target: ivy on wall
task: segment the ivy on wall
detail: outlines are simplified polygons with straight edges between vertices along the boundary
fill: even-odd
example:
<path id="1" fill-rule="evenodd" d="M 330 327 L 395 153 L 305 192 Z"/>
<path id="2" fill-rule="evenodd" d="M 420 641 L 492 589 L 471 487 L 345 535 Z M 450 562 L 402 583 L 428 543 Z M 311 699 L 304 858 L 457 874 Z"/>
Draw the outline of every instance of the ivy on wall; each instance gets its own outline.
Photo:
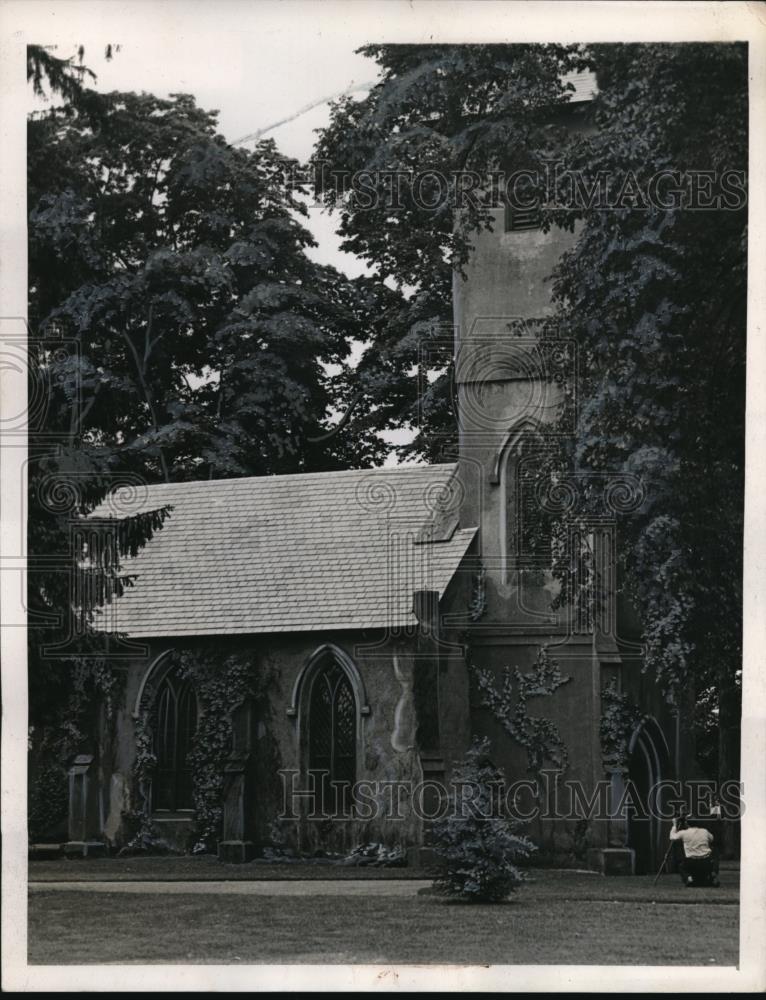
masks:
<path id="1" fill-rule="evenodd" d="M 539 651 L 533 670 L 523 674 L 518 668 L 504 667 L 500 689 L 496 688 L 494 675 L 489 670 L 472 665 L 484 706 L 489 708 L 514 742 L 526 751 L 528 771 L 538 778 L 548 760 L 562 773 L 568 766 L 568 751 L 556 725 L 547 718 L 530 715 L 527 704 L 529 698 L 550 695 L 572 679 L 561 674 L 558 663 L 543 646 Z"/>
<path id="2" fill-rule="evenodd" d="M 196 695 L 199 713 L 197 726 L 187 761 L 192 773 L 195 819 L 191 849 L 193 853 L 214 850 L 221 834 L 223 814 L 224 768 L 232 746 L 232 713 L 244 700 L 260 701 L 271 682 L 272 674 L 261 666 L 258 650 L 252 645 L 227 652 L 218 646 L 206 646 L 176 650 L 172 654 L 172 665 L 181 677 L 190 681 Z M 157 840 L 157 832 L 151 820 L 149 791 L 152 774 L 157 762 L 151 725 L 151 706 L 146 706 L 136 721 L 136 755 L 133 771 L 139 790 L 140 808 L 124 817 L 136 828 L 128 847 L 149 847 Z"/>
<path id="3" fill-rule="evenodd" d="M 537 809 L 537 831 L 538 853 L 534 856 L 537 864 L 553 863 L 557 855 L 553 825 L 548 829 L 547 846 L 540 805 L 544 786 L 543 770 L 549 762 L 561 776 L 569 767 L 569 759 L 567 747 L 555 723 L 546 717 L 530 715 L 528 701 L 532 697 L 550 697 L 561 687 L 570 681 L 571 677 L 562 675 L 558 662 L 545 647 L 540 647 L 532 670 L 522 673 L 518 668 L 504 667 L 499 689 L 492 671 L 472 666 L 484 706 L 489 708 L 513 741 L 526 752 L 527 771 L 535 780 L 534 798 Z M 572 841 L 572 853 L 586 851 L 587 831 L 575 829 L 574 833 L 578 839 Z"/>
<path id="4" fill-rule="evenodd" d="M 134 736 L 136 752 L 133 767 L 133 773 L 138 789 L 137 808 L 123 812 L 123 818 L 128 831 L 128 841 L 120 853 L 129 853 L 137 849 L 149 849 L 159 838 L 158 832 L 151 820 L 150 786 L 151 778 L 157 763 L 157 759 L 154 750 L 154 741 L 147 711 L 142 711 L 134 721 Z"/>
<path id="5" fill-rule="evenodd" d="M 485 567 L 481 564 L 474 578 L 472 588 L 472 594 L 468 609 L 470 618 L 473 622 L 477 622 L 485 615 L 487 608 L 486 579 L 486 572 Z"/>
<path id="6" fill-rule="evenodd" d="M 602 712 L 600 722 L 600 739 L 603 765 L 605 769 L 626 767 L 629 755 L 629 746 L 631 734 L 646 720 L 646 716 L 618 687 L 614 677 L 602 688 L 601 695 Z"/>
<path id="7" fill-rule="evenodd" d="M 253 649 L 238 650 L 222 657 L 220 650 L 208 648 L 199 650 L 181 650 L 178 655 L 179 670 L 182 676 L 190 680 L 197 695 L 200 714 L 189 762 L 192 770 L 196 821 L 196 840 L 192 851 L 202 851 L 214 848 L 221 832 L 224 768 L 232 743 L 232 711 L 246 699 L 258 699 L 264 692 L 267 685 L 265 676 L 257 669 L 258 657 Z"/>

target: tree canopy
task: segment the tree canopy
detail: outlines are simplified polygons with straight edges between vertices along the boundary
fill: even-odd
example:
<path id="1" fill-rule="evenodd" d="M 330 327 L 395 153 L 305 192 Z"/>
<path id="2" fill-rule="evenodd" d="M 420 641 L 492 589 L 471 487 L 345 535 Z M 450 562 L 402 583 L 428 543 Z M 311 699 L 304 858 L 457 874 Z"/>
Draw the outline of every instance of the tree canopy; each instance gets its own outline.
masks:
<path id="1" fill-rule="evenodd" d="M 601 89 L 593 110 L 597 130 L 575 142 L 567 154 L 569 167 L 593 178 L 601 171 L 612 177 L 635 176 L 642 191 L 663 171 L 673 172 L 676 186 L 687 189 L 684 198 L 663 196 L 659 205 L 636 198 L 632 207 L 549 213 L 552 222 L 571 225 L 575 215 L 584 221 L 580 238 L 558 267 L 554 283 L 556 335 L 574 338 L 583 361 L 577 388 L 581 398 L 572 460 L 579 470 L 628 471 L 644 482 L 648 495 L 638 512 L 619 519 L 621 568 L 624 587 L 641 614 L 647 662 L 676 702 L 685 688 L 695 693 L 703 710 L 709 710 L 711 689 L 719 730 L 718 767 L 723 778 L 737 775 L 741 654 L 747 267 L 747 214 L 744 184 L 747 167 L 748 78 L 746 46 L 721 44 L 651 45 L 594 45 L 591 56 Z M 728 196 L 715 197 L 724 176 L 729 178 Z"/>
<path id="2" fill-rule="evenodd" d="M 314 264 L 305 253 L 313 239 L 298 220 L 305 211 L 296 164 L 280 156 L 272 140 L 262 142 L 252 151 L 230 147 L 215 129 L 215 115 L 201 110 L 187 94 L 163 100 L 147 94 L 90 95 L 87 112 L 56 108 L 31 123 L 29 158 L 31 325 L 45 335 L 54 325 L 58 333 L 78 341 L 79 369 L 64 374 L 78 379 L 87 399 L 77 427 L 85 445 L 118 451 L 121 467 L 132 467 L 151 479 L 254 474 L 363 464 L 383 448 L 371 437 L 355 451 L 346 436 L 318 447 L 307 440 L 320 434 L 344 387 L 327 372 L 345 360 L 355 325 L 356 298 L 349 283 L 335 270 Z"/>

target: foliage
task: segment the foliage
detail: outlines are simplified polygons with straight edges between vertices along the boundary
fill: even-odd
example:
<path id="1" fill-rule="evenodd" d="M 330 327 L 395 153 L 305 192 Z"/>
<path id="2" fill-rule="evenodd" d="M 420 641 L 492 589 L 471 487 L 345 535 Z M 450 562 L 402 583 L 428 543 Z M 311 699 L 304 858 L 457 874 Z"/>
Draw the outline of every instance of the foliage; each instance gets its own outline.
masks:
<path id="1" fill-rule="evenodd" d="M 50 836 L 66 823 L 68 803 L 68 786 L 66 769 L 57 761 L 47 761 L 38 768 L 32 781 L 28 782 L 28 834 L 30 843 L 40 842 L 42 838 Z"/>
<path id="2" fill-rule="evenodd" d="M 271 821 L 269 827 L 269 844 L 263 849 L 263 857 L 276 862 L 282 862 L 297 856 L 291 845 L 291 838 L 287 823 L 282 816 L 277 815 Z"/>
<path id="3" fill-rule="evenodd" d="M 712 685 L 697 691 L 693 709 L 693 719 L 692 724 L 695 735 L 696 759 L 703 775 L 713 776 L 719 773 L 718 762 L 719 752 L 719 706 L 719 698 L 716 686 Z M 739 706 L 739 691 L 735 689 L 734 693 Z"/>
<path id="4" fill-rule="evenodd" d="M 57 330 L 48 340 L 32 331 L 29 340 L 30 399 L 43 399 L 42 416 L 30 407 L 29 436 L 30 441 L 28 544 L 31 562 L 28 578 L 30 719 L 45 735 L 32 743 L 34 751 L 47 755 L 55 745 L 60 764 L 86 736 L 81 730 L 87 715 L 80 680 L 89 673 L 106 699 L 108 716 L 113 710 L 114 677 L 99 658 L 103 645 L 92 632 L 94 610 L 122 592 L 131 581 L 120 572 L 120 559 L 139 550 L 161 526 L 170 509 L 166 508 L 123 518 L 104 518 L 89 523 L 87 538 L 78 522 L 93 511 L 110 487 L 111 457 L 76 450 L 82 388 L 76 377 L 78 353 L 68 351 Z M 83 64 L 84 51 L 81 46 L 76 58 L 61 59 L 52 54 L 52 47 L 33 45 L 27 47 L 27 77 L 37 98 L 48 98 L 45 87 L 65 101 L 63 114 L 85 113 L 92 103 L 92 92 L 84 88 L 84 81 L 96 75 Z M 42 275 L 30 272 L 30 290 L 33 295 L 40 280 L 53 280 L 53 271 Z M 38 568 L 35 556 L 59 565 Z M 107 45 L 105 59 L 112 59 L 113 47 Z"/>
<path id="5" fill-rule="evenodd" d="M 487 609 L 486 580 L 486 571 L 483 565 L 481 565 L 475 575 L 472 585 L 472 595 L 469 604 L 469 616 L 473 622 L 479 621 L 484 615 Z"/>
<path id="6" fill-rule="evenodd" d="M 27 80 L 32 86 L 34 95 L 45 100 L 49 95 L 45 88 L 47 84 L 51 94 L 59 94 L 67 102 L 75 103 L 82 98 L 84 81 L 89 78 L 95 80 L 97 75 L 83 63 L 84 49 L 80 47 L 77 57 L 61 58 L 53 54 L 54 46 L 31 45 L 27 47 Z M 111 58 L 111 46 L 106 52 L 107 58 Z"/>
<path id="7" fill-rule="evenodd" d="M 518 865 L 536 849 L 533 844 L 515 832 L 521 826 L 501 814 L 502 791 L 505 781 L 502 771 L 494 766 L 489 758 L 490 741 L 475 739 L 462 762 L 453 770 L 452 783 L 454 791 L 449 795 L 447 818 L 434 822 L 433 841 L 435 851 L 444 860 L 445 868 L 434 880 L 434 889 L 439 893 L 463 902 L 498 902 L 506 899 L 524 878 Z"/>
<path id="8" fill-rule="evenodd" d="M 558 309 L 549 326 L 552 335 L 576 340 L 583 363 L 577 387 L 580 399 L 575 445 L 564 466 L 581 474 L 629 472 L 643 482 L 647 498 L 635 513 L 619 517 L 619 572 L 623 590 L 641 616 L 646 667 L 654 672 L 674 704 L 690 680 L 697 690 L 717 690 L 720 778 L 733 777 L 738 739 L 741 641 L 747 211 L 727 208 L 700 210 L 644 205 L 638 197 L 626 207 L 608 210 L 576 206 L 569 211 L 550 210 L 546 221 L 570 227 L 580 218 L 583 227 L 575 248 L 560 261 L 553 287 Z M 592 180 L 601 170 L 611 177 L 635 176 L 642 188 L 661 170 L 746 173 L 747 164 L 748 77 L 746 45 L 659 45 L 594 45 L 591 56 L 601 90 L 592 110 L 598 130 L 580 137 L 567 152 L 567 167 Z"/>
<path id="9" fill-rule="evenodd" d="M 453 269 L 460 269 L 470 250 L 472 233 L 489 226 L 486 201 L 477 195 L 461 197 L 459 173 L 475 171 L 489 192 L 492 171 L 534 167 L 558 152 L 564 134 L 550 122 L 551 109 L 569 99 L 560 76 L 580 63 L 578 50 L 557 45 L 368 45 L 359 50 L 379 63 L 382 78 L 363 101 L 344 98 L 334 104 L 329 125 L 320 133 L 314 157 L 316 191 L 327 208 L 339 211 L 342 248 L 363 258 L 374 272 L 366 284 L 379 300 L 369 328 L 369 344 L 355 372 L 355 385 L 367 404 L 362 411 L 381 428 L 413 425 L 417 436 L 401 450 L 437 461 L 455 438 L 454 418 L 450 408 Z M 436 361 L 423 363 L 421 351 L 436 351 Z M 426 183 L 430 171 L 443 176 L 444 183 Z M 435 376 L 429 383 L 421 378 L 424 366 Z M 451 346 L 437 350 L 434 343 L 447 339 Z M 408 179 L 416 175 L 426 180 L 425 187 Z M 465 208 L 456 219 L 453 207 L 459 202 Z M 364 427 L 365 416 L 353 422 Z"/>
<path id="10" fill-rule="evenodd" d="M 68 799 L 67 764 L 79 752 L 88 748 L 88 738 L 96 723 L 99 709 L 103 710 L 105 723 L 112 722 L 125 679 L 109 662 L 95 658 L 86 661 L 74 659 L 59 668 L 59 676 L 66 694 L 55 715 L 29 727 L 30 766 L 34 777 L 28 784 L 28 833 L 31 841 L 56 831 L 66 820 Z"/>
<path id="11" fill-rule="evenodd" d="M 30 724 L 30 745 L 43 758 L 50 757 L 63 763 L 86 745 L 91 719 L 97 706 L 103 709 L 105 722 L 111 722 L 124 685 L 124 676 L 119 673 L 110 662 L 95 657 L 88 659 L 71 659 L 61 669 L 66 675 L 67 700 L 61 711 L 53 718 L 45 719 L 42 725 Z"/>
<path id="12" fill-rule="evenodd" d="M 572 678 L 561 676 L 557 662 L 544 647 L 539 650 L 533 670 L 523 674 L 518 668 L 505 667 L 499 691 L 495 686 L 494 674 L 487 669 L 474 666 L 473 670 L 478 683 L 483 705 L 488 707 L 515 743 L 526 751 L 528 771 L 538 778 L 547 761 L 552 762 L 555 768 L 562 772 L 568 767 L 568 755 L 566 747 L 555 724 L 547 718 L 529 715 L 527 702 L 530 697 L 549 696 Z"/>
<path id="13" fill-rule="evenodd" d="M 570 839 L 570 853 L 572 858 L 575 863 L 585 867 L 587 863 L 588 853 L 590 846 L 589 826 L 590 822 L 587 818 L 583 818 L 576 821 L 573 826 L 568 830 Z"/>
<path id="14" fill-rule="evenodd" d="M 90 518 L 86 526 L 83 518 L 92 513 L 110 486 L 110 474 L 91 465 L 74 451 L 67 454 L 30 436 L 28 544 L 30 556 L 27 597 L 29 613 L 28 631 L 30 718 L 33 725 L 57 727 L 62 716 L 72 715 L 71 698 L 80 699 L 75 690 L 80 674 L 92 672 L 96 683 L 106 678 L 110 670 L 103 658 L 109 651 L 104 639 L 94 629 L 96 612 L 133 583 L 122 567 L 123 558 L 134 554 L 156 534 L 172 510 L 168 506 L 130 516 Z"/>
<path id="15" fill-rule="evenodd" d="M 371 437 L 354 450 L 349 434 L 313 444 L 332 408 L 343 402 L 342 384 L 328 373 L 346 359 L 356 327 L 354 289 L 334 269 L 314 264 L 306 254 L 314 240 L 298 220 L 306 213 L 298 164 L 281 156 L 270 139 L 249 150 L 231 147 L 216 130 L 216 115 L 198 108 L 189 94 L 163 99 L 130 93 L 98 94 L 90 90 L 85 104 L 51 109 L 29 122 L 30 319 L 33 336 L 50 340 L 52 332 L 77 346 L 72 357 L 53 367 L 61 427 L 50 428 L 79 438 L 84 456 L 94 453 L 114 468 L 134 471 L 151 481 L 301 471 L 369 461 L 383 446 Z M 80 392 L 83 405 L 72 407 Z"/>
<path id="16" fill-rule="evenodd" d="M 135 754 L 133 770 L 137 793 L 132 808 L 123 812 L 122 818 L 126 828 L 126 842 L 120 853 L 131 853 L 136 850 L 151 850 L 160 839 L 160 833 L 151 819 L 150 786 L 151 778 L 158 759 L 154 751 L 154 739 L 147 711 L 143 712 L 134 720 L 134 738 Z"/>
<path id="17" fill-rule="evenodd" d="M 609 683 L 602 688 L 601 697 L 600 739 L 604 769 L 615 767 L 621 768 L 626 766 L 629 754 L 629 743 L 632 733 L 644 721 L 645 716 L 626 694 L 620 691 L 616 682 L 613 678 Z"/>
<path id="18" fill-rule="evenodd" d="M 81 106 L 87 101 L 86 81 L 97 81 L 97 75 L 84 63 L 85 55 L 85 48 L 82 44 L 77 47 L 76 55 L 66 58 L 57 57 L 54 53 L 57 45 L 27 45 L 26 57 L 27 67 L 27 81 L 32 87 L 34 96 L 42 100 L 48 100 L 57 96 L 72 107 Z M 104 48 L 103 58 L 109 62 L 121 48 L 119 44 L 108 43 Z"/>
<path id="19" fill-rule="evenodd" d="M 357 843 L 343 860 L 342 864 L 351 866 L 394 867 L 406 867 L 407 861 L 404 849 L 399 844 L 391 847 L 379 842 Z"/>
<path id="20" fill-rule="evenodd" d="M 197 694 L 200 716 L 189 761 L 193 773 L 196 833 L 194 852 L 213 848 L 219 838 L 222 818 L 223 769 L 231 748 L 232 732 L 231 712 L 246 699 L 261 697 L 269 680 L 258 668 L 257 652 L 251 648 L 241 649 L 223 655 L 220 649 L 182 650 L 178 656 L 180 674 L 190 680 Z"/>

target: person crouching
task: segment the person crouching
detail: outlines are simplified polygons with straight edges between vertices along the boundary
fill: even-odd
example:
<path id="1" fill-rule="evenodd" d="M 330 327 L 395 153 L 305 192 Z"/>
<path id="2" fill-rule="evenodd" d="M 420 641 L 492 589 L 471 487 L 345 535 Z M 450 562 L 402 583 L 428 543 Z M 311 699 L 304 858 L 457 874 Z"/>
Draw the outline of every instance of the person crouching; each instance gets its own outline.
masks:
<path id="1" fill-rule="evenodd" d="M 707 829 L 696 826 L 683 815 L 673 820 L 669 839 L 674 842 L 680 842 L 684 858 L 679 859 L 679 868 L 682 880 L 686 886 L 701 885 L 719 886 L 713 836 Z"/>

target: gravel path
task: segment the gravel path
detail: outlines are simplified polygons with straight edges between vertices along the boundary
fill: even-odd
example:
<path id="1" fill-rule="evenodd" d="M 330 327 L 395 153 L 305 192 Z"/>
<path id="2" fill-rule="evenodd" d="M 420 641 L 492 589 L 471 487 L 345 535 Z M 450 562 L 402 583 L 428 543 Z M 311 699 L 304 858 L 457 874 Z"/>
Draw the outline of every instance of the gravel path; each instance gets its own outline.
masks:
<path id="1" fill-rule="evenodd" d="M 431 880 L 342 880 L 313 879 L 301 881 L 212 881 L 173 881 L 125 882 L 103 881 L 68 882 L 60 881 L 44 882 L 36 881 L 29 884 L 30 892 L 51 891 L 80 891 L 104 893 L 159 894 L 201 894 L 280 896 L 334 896 L 397 897 L 417 895 L 419 889 L 431 887 Z"/>

